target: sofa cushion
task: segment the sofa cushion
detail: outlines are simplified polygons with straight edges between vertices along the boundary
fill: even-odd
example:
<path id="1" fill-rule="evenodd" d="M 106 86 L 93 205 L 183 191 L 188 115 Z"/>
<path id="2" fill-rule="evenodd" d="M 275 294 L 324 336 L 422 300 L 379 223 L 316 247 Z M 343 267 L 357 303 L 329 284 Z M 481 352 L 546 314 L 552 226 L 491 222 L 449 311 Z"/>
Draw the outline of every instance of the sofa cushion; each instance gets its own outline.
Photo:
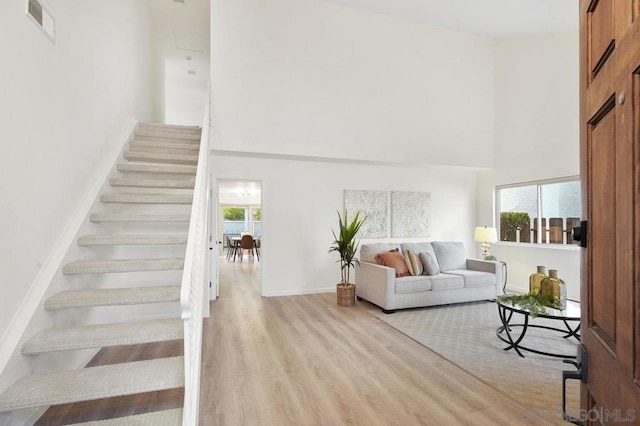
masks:
<path id="1" fill-rule="evenodd" d="M 459 242 L 431 242 L 432 246 L 436 255 L 441 271 L 457 270 L 466 269 L 466 254 L 463 243 Z"/>
<path id="2" fill-rule="evenodd" d="M 463 277 L 459 275 L 454 275 L 442 273 L 441 274 L 435 275 L 428 278 L 430 280 L 432 289 L 434 291 L 450 290 L 455 289 L 460 289 L 465 287 L 465 285 Z"/>
<path id="3" fill-rule="evenodd" d="M 423 267 L 422 263 L 418 254 L 410 250 L 405 250 L 407 251 L 403 251 L 403 256 L 406 264 L 409 270 L 410 275 L 414 276 L 423 275 Z"/>
<path id="4" fill-rule="evenodd" d="M 420 292 L 429 291 L 433 288 L 432 287 L 431 282 L 428 277 L 424 276 L 408 276 L 404 277 L 396 278 L 395 283 L 395 294 L 404 294 Z"/>
<path id="5" fill-rule="evenodd" d="M 359 259 L 363 262 L 376 263 L 375 257 L 379 254 L 385 252 L 395 249 L 400 249 L 400 245 L 393 243 L 372 243 L 370 244 L 365 244 L 361 245 L 360 250 L 360 255 Z"/>
<path id="6" fill-rule="evenodd" d="M 419 253 L 428 252 L 433 253 L 433 249 L 430 242 L 420 242 L 416 243 L 401 243 L 401 250 L 404 252 L 408 251 L 412 251 L 419 254 Z"/>
<path id="7" fill-rule="evenodd" d="M 446 274 L 458 275 L 463 277 L 464 283 L 464 288 L 492 287 L 495 287 L 496 283 L 496 275 L 493 273 L 471 270 L 463 269 L 461 270 L 448 270 Z"/>
<path id="8" fill-rule="evenodd" d="M 376 262 L 384 266 L 390 267 L 395 269 L 396 273 L 396 277 L 401 277 L 409 275 L 409 271 L 403 257 L 398 248 L 394 249 L 394 250 L 378 254 L 375 258 Z"/>
<path id="9" fill-rule="evenodd" d="M 424 252 L 420 253 L 419 257 L 423 266 L 423 274 L 428 275 L 436 275 L 440 273 L 439 265 L 436 257 L 433 252 Z"/>

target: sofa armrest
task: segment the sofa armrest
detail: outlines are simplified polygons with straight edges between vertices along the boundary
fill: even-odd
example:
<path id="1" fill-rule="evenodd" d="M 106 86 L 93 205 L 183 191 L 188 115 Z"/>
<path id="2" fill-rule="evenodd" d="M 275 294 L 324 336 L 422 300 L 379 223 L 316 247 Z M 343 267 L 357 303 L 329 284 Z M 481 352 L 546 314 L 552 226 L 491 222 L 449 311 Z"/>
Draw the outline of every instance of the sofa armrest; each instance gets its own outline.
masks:
<path id="1" fill-rule="evenodd" d="M 505 281 L 506 276 L 504 275 L 505 267 L 502 262 L 498 261 L 492 261 L 476 259 L 467 259 L 466 263 L 467 269 L 479 271 L 492 273 L 496 275 L 496 296 L 504 294 L 503 288 L 505 284 L 504 279 Z"/>
<path id="2" fill-rule="evenodd" d="M 377 264 L 366 262 L 360 262 L 355 269 L 355 273 L 356 295 L 387 310 L 391 310 L 395 309 L 394 291 L 395 285 L 395 269 Z"/>

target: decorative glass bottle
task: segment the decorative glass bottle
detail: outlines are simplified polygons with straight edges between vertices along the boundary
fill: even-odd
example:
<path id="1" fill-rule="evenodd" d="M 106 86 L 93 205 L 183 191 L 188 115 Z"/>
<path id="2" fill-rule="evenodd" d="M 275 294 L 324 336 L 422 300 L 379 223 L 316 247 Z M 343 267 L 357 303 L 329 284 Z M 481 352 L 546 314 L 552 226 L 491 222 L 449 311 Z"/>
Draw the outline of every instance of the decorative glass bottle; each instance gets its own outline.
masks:
<path id="1" fill-rule="evenodd" d="M 531 275 L 529 279 L 529 294 L 539 294 L 541 290 L 541 284 L 542 280 L 548 277 L 545 272 L 545 266 L 537 266 L 537 272 Z"/>
<path id="2" fill-rule="evenodd" d="M 557 270 L 550 269 L 548 277 L 542 280 L 541 285 L 541 292 L 542 296 L 553 296 L 553 301 L 550 307 L 562 310 L 566 309 L 566 286 L 565 282 L 557 277 Z"/>

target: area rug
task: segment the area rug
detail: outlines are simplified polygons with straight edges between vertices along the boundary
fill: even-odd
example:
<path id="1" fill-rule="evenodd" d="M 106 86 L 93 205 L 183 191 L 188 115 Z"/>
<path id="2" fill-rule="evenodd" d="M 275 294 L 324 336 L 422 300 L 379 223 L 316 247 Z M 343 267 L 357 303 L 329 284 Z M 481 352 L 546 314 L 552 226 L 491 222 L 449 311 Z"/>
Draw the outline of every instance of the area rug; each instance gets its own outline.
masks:
<path id="1" fill-rule="evenodd" d="M 562 371 L 576 369 L 559 359 L 523 351 L 524 359 L 512 350 L 502 350 L 508 345 L 496 337 L 496 329 L 501 325 L 496 304 L 492 302 L 476 302 L 453 305 L 405 310 L 387 315 L 377 310 L 370 311 L 373 315 L 468 372 L 497 390 L 507 395 L 539 416 L 554 423 L 563 424 L 561 412 L 562 406 Z M 577 344 L 575 339 L 564 339 L 561 333 L 543 329 L 529 328 L 522 345 L 548 352 L 576 354 Z M 567 392 L 567 407 L 570 413 L 577 414 L 579 407 L 579 386 L 576 380 L 569 380 Z M 539 318 L 530 320 L 530 324 L 549 325 L 558 328 L 564 328 L 563 322 Z M 515 313 L 512 323 L 522 322 L 522 317 Z"/>

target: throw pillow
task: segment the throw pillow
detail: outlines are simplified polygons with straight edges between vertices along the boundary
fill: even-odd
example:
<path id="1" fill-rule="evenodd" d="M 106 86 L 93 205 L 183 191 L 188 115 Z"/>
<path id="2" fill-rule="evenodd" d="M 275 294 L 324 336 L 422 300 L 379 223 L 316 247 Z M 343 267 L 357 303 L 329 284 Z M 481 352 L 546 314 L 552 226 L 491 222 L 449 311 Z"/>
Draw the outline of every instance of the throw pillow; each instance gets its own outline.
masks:
<path id="1" fill-rule="evenodd" d="M 466 269 L 466 252 L 463 243 L 459 242 L 432 242 L 432 246 L 436 255 L 439 266 L 442 271 Z"/>
<path id="2" fill-rule="evenodd" d="M 409 272 L 406 264 L 403 258 L 398 249 L 393 250 L 388 252 L 381 253 L 376 256 L 376 262 L 381 265 L 393 268 L 396 270 L 396 277 L 408 276 Z"/>
<path id="3" fill-rule="evenodd" d="M 424 274 L 429 275 L 436 275 L 440 273 L 440 268 L 435 254 L 426 252 L 428 253 L 420 253 L 419 257 L 422 263 L 424 270 Z"/>
<path id="4" fill-rule="evenodd" d="M 410 273 L 414 276 L 422 275 L 424 270 L 423 265 L 420 258 L 418 254 L 410 250 L 406 250 L 405 261 L 407 264 Z"/>
<path id="5" fill-rule="evenodd" d="M 409 275 L 414 276 L 416 275 L 412 264 L 409 256 L 409 252 L 407 251 L 403 251 L 403 258 L 407 267 L 409 274 Z"/>

